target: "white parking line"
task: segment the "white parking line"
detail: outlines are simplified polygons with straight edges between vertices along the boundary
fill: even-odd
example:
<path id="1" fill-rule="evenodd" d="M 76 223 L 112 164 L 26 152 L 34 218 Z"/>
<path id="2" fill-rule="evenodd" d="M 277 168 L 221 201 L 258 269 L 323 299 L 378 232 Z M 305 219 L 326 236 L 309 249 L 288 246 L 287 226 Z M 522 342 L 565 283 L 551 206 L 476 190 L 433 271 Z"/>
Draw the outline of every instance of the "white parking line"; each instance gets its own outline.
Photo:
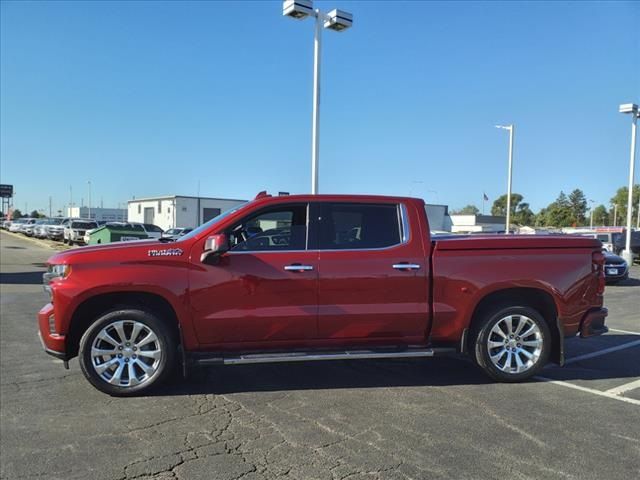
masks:
<path id="1" fill-rule="evenodd" d="M 545 377 L 537 376 L 533 378 L 541 381 L 550 383 L 566 387 L 585 392 L 590 393 L 608 398 L 617 400 L 636 405 L 640 406 L 640 400 L 625 397 L 609 393 L 608 391 L 601 391 L 593 389 L 572 384 L 564 381 L 550 379 Z"/>
<path id="2" fill-rule="evenodd" d="M 616 346 L 608 348 L 598 351 L 566 359 L 565 364 L 566 365 L 587 359 L 594 358 L 599 356 L 633 347 L 635 346 L 640 345 L 640 340 L 638 340 L 629 342 Z"/>
<path id="3" fill-rule="evenodd" d="M 607 393 L 615 395 L 621 395 L 626 392 L 637 388 L 640 388 L 640 380 L 638 380 L 607 390 L 606 393 Z"/>
<path id="4" fill-rule="evenodd" d="M 640 332 L 634 332 L 623 330 L 613 328 L 609 328 L 609 331 L 624 333 L 634 335 L 640 335 Z"/>

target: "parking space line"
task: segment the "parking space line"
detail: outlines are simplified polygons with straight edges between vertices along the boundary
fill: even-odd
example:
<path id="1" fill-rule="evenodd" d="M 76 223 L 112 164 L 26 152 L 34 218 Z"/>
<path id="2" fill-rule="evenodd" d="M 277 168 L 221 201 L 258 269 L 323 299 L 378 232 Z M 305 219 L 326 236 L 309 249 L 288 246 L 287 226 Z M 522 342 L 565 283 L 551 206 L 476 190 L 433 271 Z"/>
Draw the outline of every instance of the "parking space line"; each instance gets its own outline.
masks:
<path id="1" fill-rule="evenodd" d="M 640 332 L 635 332 L 623 330 L 613 328 L 609 328 L 609 331 L 624 333 L 634 335 L 640 335 Z"/>
<path id="2" fill-rule="evenodd" d="M 615 395 L 620 395 L 624 393 L 625 392 L 638 388 L 640 388 L 640 380 L 638 380 L 607 390 L 606 393 L 609 393 Z"/>
<path id="3" fill-rule="evenodd" d="M 609 393 L 608 391 L 602 391 L 585 387 L 572 384 L 568 382 L 558 380 L 554 380 L 546 377 L 537 376 L 533 378 L 541 381 L 550 383 L 566 387 L 585 392 L 590 393 L 608 398 L 617 400 L 636 405 L 640 406 L 640 400 L 625 397 Z"/>
<path id="4" fill-rule="evenodd" d="M 640 345 L 640 340 L 636 340 L 619 345 L 594 352 L 566 359 L 565 361 L 565 365 L 588 359 L 593 358 L 610 353 L 634 347 L 635 346 Z"/>

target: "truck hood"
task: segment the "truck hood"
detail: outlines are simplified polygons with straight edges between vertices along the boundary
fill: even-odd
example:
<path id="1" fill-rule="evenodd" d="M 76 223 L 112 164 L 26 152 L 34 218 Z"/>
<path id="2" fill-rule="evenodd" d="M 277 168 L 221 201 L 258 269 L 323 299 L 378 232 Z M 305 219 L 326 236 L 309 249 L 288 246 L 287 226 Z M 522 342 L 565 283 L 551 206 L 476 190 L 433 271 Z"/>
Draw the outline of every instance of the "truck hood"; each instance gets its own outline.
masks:
<path id="1" fill-rule="evenodd" d="M 434 241 L 438 250 L 480 250 L 513 249 L 578 248 L 601 249 L 602 245 L 600 241 L 596 239 L 582 236 L 560 235 L 479 235 L 457 236 L 453 235 L 445 237 L 435 237 Z"/>
<path id="2" fill-rule="evenodd" d="M 123 242 L 117 242 L 101 245 L 86 246 L 68 250 L 56 254 L 49 258 L 48 263 L 53 264 L 76 264 L 109 262 L 118 263 L 148 261 L 169 258 L 176 259 L 181 258 L 187 258 L 190 247 L 190 242 L 160 242 L 156 238 Z"/>

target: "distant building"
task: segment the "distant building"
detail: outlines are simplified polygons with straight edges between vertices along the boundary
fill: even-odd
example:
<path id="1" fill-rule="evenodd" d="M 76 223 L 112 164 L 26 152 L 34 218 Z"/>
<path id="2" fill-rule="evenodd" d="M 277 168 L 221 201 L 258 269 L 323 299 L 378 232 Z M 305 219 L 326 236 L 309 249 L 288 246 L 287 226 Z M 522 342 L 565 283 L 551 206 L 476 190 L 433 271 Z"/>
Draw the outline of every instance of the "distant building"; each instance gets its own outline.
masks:
<path id="1" fill-rule="evenodd" d="M 128 221 L 154 224 L 165 230 L 178 227 L 187 228 L 194 228 L 228 210 L 246 201 L 244 200 L 173 195 L 129 200 L 128 205 Z"/>
<path id="2" fill-rule="evenodd" d="M 506 218 L 502 216 L 478 215 L 450 215 L 452 226 L 451 231 L 454 233 L 505 233 L 505 226 Z"/>
<path id="3" fill-rule="evenodd" d="M 66 211 L 67 217 L 92 219 L 98 221 L 126 221 L 127 213 L 125 209 L 109 208 L 91 208 L 89 213 L 89 208 L 85 205 L 80 207 L 67 207 Z"/>

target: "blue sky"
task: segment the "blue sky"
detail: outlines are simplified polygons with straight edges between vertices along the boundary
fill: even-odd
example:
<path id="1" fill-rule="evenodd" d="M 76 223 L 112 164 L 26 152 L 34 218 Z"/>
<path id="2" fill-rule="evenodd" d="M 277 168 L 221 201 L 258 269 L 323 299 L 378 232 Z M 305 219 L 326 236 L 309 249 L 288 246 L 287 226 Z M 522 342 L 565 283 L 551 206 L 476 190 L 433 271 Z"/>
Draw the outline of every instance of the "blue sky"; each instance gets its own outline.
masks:
<path id="1" fill-rule="evenodd" d="M 80 2 L 1 2 L 0 139 L 1 181 L 16 186 L 16 208 L 47 209 L 50 195 L 56 210 L 69 201 L 69 185 L 73 186 L 74 203 L 87 198 L 87 181 L 91 180 L 93 205 L 115 206 L 131 198 L 170 194 L 196 195 L 199 186 L 203 196 L 251 198 L 260 190 L 308 192 L 310 187 L 310 147 L 313 21 L 295 21 L 281 16 L 281 2 Z M 640 2 L 374 2 L 333 0 L 314 2 L 325 11 L 337 7 L 353 12 L 354 28 L 343 33 L 323 32 L 320 193 L 370 193 L 412 195 L 455 208 L 471 203 L 481 206 L 483 191 L 493 200 L 506 191 L 508 133 L 494 128 L 495 123 L 516 123 L 513 187 L 537 210 L 555 199 L 560 190 L 582 188 L 590 199 L 605 205 L 618 187 L 627 184 L 631 118 L 616 112 L 620 103 L 640 101 Z"/>

